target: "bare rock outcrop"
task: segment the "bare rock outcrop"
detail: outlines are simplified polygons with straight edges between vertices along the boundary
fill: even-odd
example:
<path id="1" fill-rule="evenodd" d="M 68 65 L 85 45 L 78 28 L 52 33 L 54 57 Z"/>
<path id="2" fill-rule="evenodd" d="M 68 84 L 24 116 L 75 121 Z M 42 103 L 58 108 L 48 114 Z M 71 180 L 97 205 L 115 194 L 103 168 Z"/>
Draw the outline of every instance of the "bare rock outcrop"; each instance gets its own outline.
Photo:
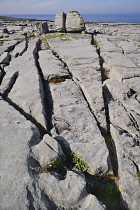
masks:
<path id="1" fill-rule="evenodd" d="M 0 150 L 0 201 L 1 199 L 0 205 L 0 209 L 28 209 L 30 204 L 27 198 L 27 192 L 28 184 L 32 181 L 28 172 L 28 162 L 29 158 L 30 146 L 29 146 L 31 142 L 35 143 L 39 143 L 39 133 L 38 129 L 34 125 L 18 112 L 11 106 L 0 97 L 0 131 L 1 129 L 0 136 L 0 145 L 1 143 Z"/>
<path id="2" fill-rule="evenodd" d="M 42 191 L 43 191 L 50 196 L 48 197 L 56 204 L 59 209 L 69 209 L 70 206 L 71 208 L 72 209 L 83 210 L 88 209 L 86 210 L 95 209 L 101 210 L 106 209 L 106 207 L 98 201 L 96 197 L 87 193 L 86 189 L 86 185 L 85 179 L 83 175 L 77 172 L 71 171 L 67 171 L 67 176 L 65 180 L 60 180 L 56 177 L 48 173 L 47 175 L 42 174 L 40 175 L 38 181 L 37 179 L 37 183 Z"/>
<path id="3" fill-rule="evenodd" d="M 36 24 L 41 24 L 45 21 L 17 20 L 0 20 L 0 147 L 0 209 L 47 210 L 69 210 L 114 209 L 139 210 L 140 202 L 140 155 L 139 151 L 140 145 L 140 73 L 139 69 L 140 65 L 140 24 L 102 23 L 86 23 L 86 29 L 90 34 L 78 33 L 56 33 L 55 28 L 55 21 L 46 21 L 48 27 L 47 31 L 54 33 L 39 35 L 45 32 L 41 25 L 40 33 L 37 29 Z M 71 22 L 67 32 L 81 32 L 84 28 L 84 24 L 79 14 L 74 11 L 69 13 L 67 17 Z M 59 30 L 64 30 L 63 13 L 59 13 L 58 18 Z M 8 28 L 8 33 L 3 33 L 4 28 Z M 94 32 L 97 36 L 90 36 Z"/>
<path id="4" fill-rule="evenodd" d="M 49 32 L 48 25 L 48 23 L 46 22 L 40 22 L 42 23 L 38 23 L 36 24 L 39 34 L 45 34 Z"/>
<path id="5" fill-rule="evenodd" d="M 69 32 L 81 32 L 85 30 L 85 24 L 83 19 L 80 14 L 76 11 L 71 11 L 67 14 L 66 21 L 66 31 Z"/>
<path id="6" fill-rule="evenodd" d="M 66 25 L 66 14 L 63 12 L 61 12 L 57 14 L 55 18 L 55 21 L 56 31 L 63 32 L 67 31 L 66 30 L 65 23 Z"/>

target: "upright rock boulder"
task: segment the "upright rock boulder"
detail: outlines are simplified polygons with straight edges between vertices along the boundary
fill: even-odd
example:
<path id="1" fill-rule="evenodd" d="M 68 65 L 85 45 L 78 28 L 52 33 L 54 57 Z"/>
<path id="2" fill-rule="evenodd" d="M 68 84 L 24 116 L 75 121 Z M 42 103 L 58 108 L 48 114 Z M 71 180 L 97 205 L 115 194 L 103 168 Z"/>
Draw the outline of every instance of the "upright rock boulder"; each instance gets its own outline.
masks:
<path id="1" fill-rule="evenodd" d="M 48 25 L 48 23 L 46 22 L 40 22 L 42 23 L 37 23 L 37 25 L 36 26 L 39 33 L 42 34 L 44 33 L 45 34 L 49 32 Z"/>
<path id="2" fill-rule="evenodd" d="M 83 19 L 80 14 L 76 11 L 71 11 L 67 14 L 66 21 L 66 31 L 69 32 L 81 32 L 85 30 L 85 24 Z"/>
<path id="3" fill-rule="evenodd" d="M 65 32 L 66 28 L 65 29 L 66 18 L 66 14 L 64 12 L 60 12 L 56 15 L 55 20 L 56 31 L 63 32 Z"/>

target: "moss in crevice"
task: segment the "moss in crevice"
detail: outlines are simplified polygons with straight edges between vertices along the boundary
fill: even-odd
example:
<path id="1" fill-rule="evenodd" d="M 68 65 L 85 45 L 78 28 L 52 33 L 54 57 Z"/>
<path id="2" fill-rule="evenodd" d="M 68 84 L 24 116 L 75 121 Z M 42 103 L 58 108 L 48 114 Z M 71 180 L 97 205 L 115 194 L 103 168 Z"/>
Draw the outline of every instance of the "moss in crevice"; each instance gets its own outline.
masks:
<path id="1" fill-rule="evenodd" d="M 98 42 L 93 38 L 92 37 L 91 44 L 93 45 L 97 48 L 99 48 Z"/>
<path id="2" fill-rule="evenodd" d="M 52 78 L 54 79 L 50 79 L 49 82 L 50 83 L 58 83 L 65 82 L 67 80 L 64 78 Z"/>
<path id="3" fill-rule="evenodd" d="M 58 160 L 53 161 L 45 167 L 43 168 L 37 168 L 33 169 L 34 174 L 35 173 L 46 173 L 50 172 L 51 173 L 55 173 L 59 175 L 60 179 L 65 179 L 67 174 L 67 170 L 77 169 L 78 170 L 82 172 L 85 176 L 87 191 L 89 193 L 94 195 L 103 203 L 104 203 L 108 210 L 122 210 L 119 206 L 119 190 L 115 183 L 115 176 L 112 174 L 107 174 L 107 172 L 103 173 L 100 172 L 94 175 L 91 175 L 91 172 L 89 166 L 79 157 L 73 152 L 68 152 L 67 150 L 67 154 L 65 153 L 66 156 Z"/>
<path id="4" fill-rule="evenodd" d="M 138 179 L 140 182 L 140 172 L 137 172 Z"/>
<path id="5" fill-rule="evenodd" d="M 108 177 L 107 173 L 106 175 L 93 175 L 87 174 L 85 175 L 87 184 L 87 189 L 88 193 L 95 195 L 102 203 L 106 205 L 107 210 L 121 210 L 120 204 L 119 199 L 120 201 L 120 194 L 119 189 L 116 184 L 115 181 L 114 176 Z"/>
<path id="6" fill-rule="evenodd" d="M 102 76 L 102 80 L 103 82 L 108 79 L 109 79 L 109 71 L 110 70 L 106 69 L 103 68 Z"/>
<path id="7" fill-rule="evenodd" d="M 116 151 L 114 142 L 111 136 L 110 131 L 106 132 L 108 133 L 102 133 L 103 138 L 104 137 L 106 145 L 108 149 L 110 157 L 113 170 L 114 176 L 117 178 L 119 178 L 118 171 L 118 165 Z"/>

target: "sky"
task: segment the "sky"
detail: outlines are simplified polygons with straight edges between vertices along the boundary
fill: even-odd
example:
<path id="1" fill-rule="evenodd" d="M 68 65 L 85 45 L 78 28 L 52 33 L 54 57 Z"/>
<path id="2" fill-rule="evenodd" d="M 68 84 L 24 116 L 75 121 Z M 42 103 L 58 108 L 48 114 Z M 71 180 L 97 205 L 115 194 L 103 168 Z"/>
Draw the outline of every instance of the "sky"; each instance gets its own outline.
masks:
<path id="1" fill-rule="evenodd" d="M 31 14 L 29 15 L 38 14 L 47 15 L 52 14 L 56 14 L 61 11 L 65 12 L 66 14 L 69 11 L 75 10 L 82 14 L 120 14 L 139 13 L 140 15 L 140 0 L 0 0 L 0 15 L 21 14 Z"/>

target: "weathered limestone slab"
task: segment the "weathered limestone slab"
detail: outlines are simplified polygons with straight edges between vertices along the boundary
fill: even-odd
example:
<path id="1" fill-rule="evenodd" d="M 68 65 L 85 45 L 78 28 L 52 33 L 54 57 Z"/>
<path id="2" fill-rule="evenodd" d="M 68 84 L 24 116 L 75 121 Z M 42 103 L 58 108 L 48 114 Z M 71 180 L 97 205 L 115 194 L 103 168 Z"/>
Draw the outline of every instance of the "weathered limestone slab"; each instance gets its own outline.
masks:
<path id="1" fill-rule="evenodd" d="M 32 150 L 36 159 L 37 159 L 41 166 L 42 167 L 44 167 L 51 163 L 52 161 L 57 160 L 63 156 L 64 156 L 64 152 L 63 154 L 61 147 L 57 141 L 48 135 L 46 134 L 43 138 L 43 139 L 39 144 L 34 146 Z"/>
<path id="2" fill-rule="evenodd" d="M 109 53 L 104 53 L 103 51 L 102 56 L 105 61 L 104 66 L 104 68 L 109 69 L 112 67 L 116 66 L 132 68 L 137 68 L 137 66 L 133 63 L 131 59 L 130 59 L 124 55 L 120 53 L 115 52 Z"/>
<path id="3" fill-rule="evenodd" d="M 103 83 L 104 85 L 104 89 L 106 93 L 106 96 L 108 99 L 109 102 L 111 99 L 112 98 L 117 101 L 122 101 L 127 99 L 130 93 L 130 89 L 123 84 L 117 81 L 117 80 L 108 79 Z"/>
<path id="4" fill-rule="evenodd" d="M 140 83 L 140 77 L 136 77 L 132 78 L 123 80 L 123 83 L 131 89 L 138 93 L 139 95 L 140 93 L 140 85 L 139 87 Z"/>
<path id="5" fill-rule="evenodd" d="M 128 206 L 125 207 L 132 210 L 134 209 L 139 210 L 140 202 L 140 188 L 137 171 L 140 167 L 140 159 L 139 146 L 137 145 L 134 146 L 135 139 L 129 134 L 118 128 L 119 127 L 110 126 L 111 130 L 111 134 L 113 139 L 115 143 L 117 153 L 118 163 L 119 183 L 119 188 L 122 194 L 124 202 L 126 202 Z"/>
<path id="6" fill-rule="evenodd" d="M 137 47 L 136 43 L 132 42 L 130 42 L 126 40 L 127 41 L 121 41 L 116 44 L 121 48 L 122 48 L 122 49 L 124 53 L 124 54 L 139 53 L 138 49 L 138 45 Z"/>
<path id="7" fill-rule="evenodd" d="M 85 24 L 83 19 L 80 14 L 76 11 L 71 11 L 67 14 L 66 21 L 66 31 L 69 32 L 81 32 L 85 30 Z"/>
<path id="8" fill-rule="evenodd" d="M 52 50 L 43 50 L 39 51 L 39 60 L 40 66 L 41 68 L 45 79 L 49 81 L 50 80 L 54 78 L 62 78 L 60 77 L 66 78 L 70 78 L 70 76 L 68 72 L 64 67 L 61 61 L 55 57 L 51 51 Z"/>
<path id="9" fill-rule="evenodd" d="M 69 70 L 72 74 L 75 81 L 81 88 L 86 98 L 98 121 L 101 128 L 101 129 L 106 130 L 106 120 L 104 108 L 104 104 L 102 91 L 102 87 L 101 74 L 98 55 L 97 56 L 96 48 L 90 44 L 91 40 L 91 36 L 84 35 L 77 40 L 73 39 L 65 42 L 60 39 L 55 39 L 57 40 L 52 39 L 48 42 L 50 46 L 68 66 Z"/>
<path id="10" fill-rule="evenodd" d="M 119 82 L 123 82 L 123 80 L 128 79 L 140 77 L 140 72 L 137 68 L 133 68 L 119 67 L 115 66 L 117 67 L 112 67 L 109 72 L 109 78 L 117 80 Z"/>
<path id="11" fill-rule="evenodd" d="M 67 171 L 67 176 L 65 180 L 58 180 L 57 177 L 53 176 L 48 173 L 44 175 L 44 174 L 39 175 L 39 179 L 37 181 L 38 186 L 42 189 L 57 206 L 58 208 L 62 209 L 66 209 L 73 208 L 71 209 L 83 210 L 88 209 L 86 210 L 95 209 L 101 210 L 106 209 L 106 207 L 101 205 L 95 196 L 87 193 L 86 188 L 86 183 L 83 175 L 76 173 L 72 171 Z"/>
<path id="12" fill-rule="evenodd" d="M 139 66 L 138 70 L 140 67 L 140 55 L 139 57 L 140 52 L 136 54 L 132 53 L 128 54 L 127 57 L 128 57 L 135 63 L 138 68 Z"/>
<path id="13" fill-rule="evenodd" d="M 29 209 L 30 203 L 27 197 L 27 188 L 30 181 L 31 183 L 31 179 L 28 172 L 28 160 L 30 148 L 29 146 L 31 141 L 35 143 L 39 140 L 39 133 L 37 128 L 29 121 L 25 119 L 22 115 L 6 102 L 1 99 L 0 97 L 0 156 L 0 209 Z"/>
<path id="14" fill-rule="evenodd" d="M 7 28 L 9 32 L 18 31 L 22 31 L 22 27 L 17 25 L 11 25 L 7 27 Z"/>
<path id="15" fill-rule="evenodd" d="M 130 113 L 126 111 L 124 107 L 120 105 L 116 102 L 115 101 L 111 101 L 108 106 L 109 106 L 109 112 L 110 122 L 114 125 L 126 131 L 132 135 L 135 136 L 135 135 L 139 135 L 139 133 L 134 126 L 134 123 L 131 118 L 129 114 L 130 114 Z"/>
<path id="16" fill-rule="evenodd" d="M 0 57 L 0 64 L 3 64 L 8 65 L 11 59 L 11 55 L 7 52 L 4 52 Z"/>
<path id="17" fill-rule="evenodd" d="M 27 46 L 27 42 L 25 41 L 22 42 L 17 45 L 16 46 L 11 54 L 11 57 L 14 58 L 15 58 L 22 55 L 26 50 Z"/>
<path id="18" fill-rule="evenodd" d="M 121 53 L 122 51 L 123 50 L 119 48 L 114 44 L 116 43 L 113 43 L 108 40 L 109 36 L 99 34 L 99 35 L 96 36 L 95 39 L 96 40 L 99 47 L 101 51 L 101 54 L 103 51 L 103 53 L 107 52 L 105 53 L 110 52 L 112 53 L 113 52 Z"/>
<path id="19" fill-rule="evenodd" d="M 130 111 L 130 110 L 136 112 L 134 113 L 140 114 L 140 110 L 139 109 L 140 103 L 135 97 L 135 96 L 133 97 L 131 93 L 129 88 L 122 83 L 120 83 L 115 80 L 114 80 L 109 79 L 104 82 L 104 89 L 107 101 L 109 102 L 110 101 L 113 99 L 117 101 L 117 102 L 121 102 L 126 109 Z"/>
<path id="20" fill-rule="evenodd" d="M 9 52 L 14 49 L 14 48 L 18 42 L 15 40 L 11 41 L 8 41 L 4 42 L 3 46 L 0 47 L 0 55 L 4 52 Z"/>
<path id="21" fill-rule="evenodd" d="M 38 73 L 38 70 L 35 64 L 34 54 L 36 50 L 37 52 L 36 46 L 39 40 L 35 39 L 29 42 L 29 45 L 27 51 L 21 56 L 11 61 L 10 66 L 7 67 L 6 72 L 7 72 L 3 80 L 2 84 L 0 88 L 2 94 L 7 94 L 7 90 L 11 84 L 11 80 L 16 73 L 16 78 L 15 76 L 13 81 L 12 79 L 12 83 L 13 83 L 15 79 L 16 81 L 10 92 L 8 96 L 11 100 L 21 108 L 27 113 L 33 117 L 39 123 L 44 127 L 46 127 L 46 123 L 45 116 L 44 118 L 45 112 L 43 106 L 41 97 L 43 97 L 42 86 Z"/>
<path id="22" fill-rule="evenodd" d="M 70 80 L 65 80 L 67 81 L 59 84 L 50 84 L 50 88 L 52 96 L 53 103 L 54 109 L 53 111 L 54 113 L 53 117 L 54 121 L 53 121 L 56 131 L 53 135 L 53 137 L 59 135 L 67 141 L 70 146 L 71 150 L 79 156 L 91 167 L 92 173 L 96 173 L 98 170 L 105 171 L 109 170 L 107 161 L 109 160 L 107 148 L 103 137 L 102 137 L 96 121 L 93 115 L 89 110 L 88 105 L 83 96 L 81 91 L 78 87 L 74 82 Z"/>
<path id="23" fill-rule="evenodd" d="M 60 12 L 56 15 L 55 20 L 56 31 L 63 32 L 67 31 L 66 30 L 65 26 L 66 20 L 66 14 L 64 12 Z"/>

